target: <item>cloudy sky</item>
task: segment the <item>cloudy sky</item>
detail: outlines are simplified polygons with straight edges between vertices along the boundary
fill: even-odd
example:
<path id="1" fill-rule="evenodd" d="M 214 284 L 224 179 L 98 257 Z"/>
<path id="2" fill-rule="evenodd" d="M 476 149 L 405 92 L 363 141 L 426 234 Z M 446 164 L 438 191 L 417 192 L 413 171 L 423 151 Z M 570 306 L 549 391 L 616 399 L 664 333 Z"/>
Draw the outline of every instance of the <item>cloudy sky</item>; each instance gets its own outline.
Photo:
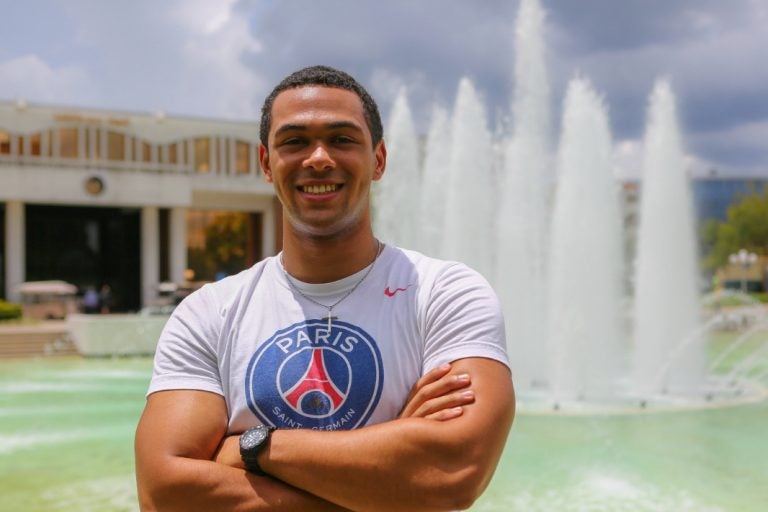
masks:
<path id="1" fill-rule="evenodd" d="M 426 128 L 433 101 L 450 108 L 460 77 L 469 76 L 483 95 L 494 122 L 508 112 L 513 86 L 513 27 L 519 0 L 55 0 L 0 0 L 0 100 L 25 99 L 29 102 L 236 119 L 256 119 L 265 93 L 284 75 L 307 64 L 323 63 L 343 68 L 359 78 L 380 102 L 385 117 L 400 86 L 407 85 L 418 126 Z M 678 97 L 681 121 L 686 133 L 686 147 L 704 169 L 714 167 L 727 174 L 768 174 L 768 0 L 542 0 L 547 16 L 548 63 L 556 113 L 569 79 L 577 73 L 587 76 L 606 99 L 616 142 L 632 155 L 643 133 L 647 97 L 657 76 L 668 77 Z"/>

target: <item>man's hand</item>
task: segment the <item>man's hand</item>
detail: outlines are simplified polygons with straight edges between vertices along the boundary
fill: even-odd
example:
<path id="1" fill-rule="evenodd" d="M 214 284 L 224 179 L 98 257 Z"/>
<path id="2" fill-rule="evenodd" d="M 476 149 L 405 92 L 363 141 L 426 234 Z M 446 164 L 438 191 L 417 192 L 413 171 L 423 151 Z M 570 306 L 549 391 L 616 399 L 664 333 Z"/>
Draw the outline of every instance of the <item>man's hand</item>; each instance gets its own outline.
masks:
<path id="1" fill-rule="evenodd" d="M 460 416 L 463 411 L 463 406 L 474 402 L 475 398 L 474 391 L 468 388 L 472 380 L 468 373 L 461 373 L 451 372 L 452 364 L 446 363 L 427 373 L 415 383 L 400 414 L 400 418 L 418 417 L 440 421 L 444 421 Z"/>

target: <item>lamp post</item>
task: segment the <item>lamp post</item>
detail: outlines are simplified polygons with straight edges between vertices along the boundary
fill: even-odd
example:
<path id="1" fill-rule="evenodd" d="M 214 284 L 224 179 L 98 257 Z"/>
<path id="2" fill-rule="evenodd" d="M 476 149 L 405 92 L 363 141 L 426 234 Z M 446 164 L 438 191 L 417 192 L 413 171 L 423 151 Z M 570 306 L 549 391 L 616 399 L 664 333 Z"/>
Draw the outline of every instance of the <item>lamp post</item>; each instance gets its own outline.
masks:
<path id="1" fill-rule="evenodd" d="M 738 252 L 729 256 L 729 262 L 734 265 L 739 265 L 741 268 L 741 289 L 742 293 L 747 293 L 746 284 L 747 269 L 756 262 L 758 257 L 755 253 L 749 252 L 745 249 L 740 249 Z"/>

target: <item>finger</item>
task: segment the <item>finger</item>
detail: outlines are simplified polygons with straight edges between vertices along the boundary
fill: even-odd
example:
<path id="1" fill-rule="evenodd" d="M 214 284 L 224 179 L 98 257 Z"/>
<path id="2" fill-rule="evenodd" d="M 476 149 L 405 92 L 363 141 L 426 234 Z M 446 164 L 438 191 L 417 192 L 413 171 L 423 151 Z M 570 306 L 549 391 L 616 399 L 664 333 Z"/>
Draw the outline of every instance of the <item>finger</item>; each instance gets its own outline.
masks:
<path id="1" fill-rule="evenodd" d="M 473 403 L 475 399 L 474 391 L 470 390 L 463 390 L 429 400 L 420 405 L 412 416 L 419 417 L 426 417 L 437 412 Z"/>
<path id="2" fill-rule="evenodd" d="M 416 415 L 417 416 L 424 416 L 419 412 L 424 404 L 431 400 L 449 395 L 453 391 L 468 387 L 471 381 L 469 374 L 463 374 L 453 375 L 449 374 L 444 376 L 437 381 L 426 385 L 415 393 L 406 405 L 401 414 L 404 417 Z"/>
<path id="3" fill-rule="evenodd" d="M 400 415 L 406 415 L 414 409 L 416 404 L 412 404 L 416 395 L 427 386 L 437 381 L 446 375 L 450 371 L 451 367 L 450 363 L 445 363 L 435 368 L 434 368 L 421 377 L 413 386 L 406 400 L 406 405 Z"/>
<path id="4" fill-rule="evenodd" d="M 438 381 L 450 371 L 451 367 L 450 363 L 445 363 L 435 368 L 434 368 L 421 377 L 414 385 L 411 391 L 411 395 L 414 395 L 419 390 L 433 383 Z"/>
<path id="5" fill-rule="evenodd" d="M 454 407 L 449 409 L 444 409 L 435 413 L 429 415 L 424 418 L 438 421 L 444 421 L 455 418 L 463 414 L 463 407 Z"/>

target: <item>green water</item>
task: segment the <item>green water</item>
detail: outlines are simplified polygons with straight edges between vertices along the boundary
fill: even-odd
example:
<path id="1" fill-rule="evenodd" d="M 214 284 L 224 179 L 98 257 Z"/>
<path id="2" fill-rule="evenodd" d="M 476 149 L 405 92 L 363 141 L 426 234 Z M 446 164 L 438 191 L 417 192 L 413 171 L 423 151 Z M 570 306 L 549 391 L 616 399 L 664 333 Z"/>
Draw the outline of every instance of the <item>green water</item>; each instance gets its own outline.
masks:
<path id="1" fill-rule="evenodd" d="M 494 480 L 472 511 L 696 511 L 763 512 L 768 504 L 768 402 L 713 410 L 621 416 L 574 417 L 519 415 Z M 151 359 L 86 360 L 74 358 L 0 362 L 0 512 L 75 511 L 137 511 L 133 470 L 133 432 L 144 403 L 144 395 L 151 370 Z"/>

